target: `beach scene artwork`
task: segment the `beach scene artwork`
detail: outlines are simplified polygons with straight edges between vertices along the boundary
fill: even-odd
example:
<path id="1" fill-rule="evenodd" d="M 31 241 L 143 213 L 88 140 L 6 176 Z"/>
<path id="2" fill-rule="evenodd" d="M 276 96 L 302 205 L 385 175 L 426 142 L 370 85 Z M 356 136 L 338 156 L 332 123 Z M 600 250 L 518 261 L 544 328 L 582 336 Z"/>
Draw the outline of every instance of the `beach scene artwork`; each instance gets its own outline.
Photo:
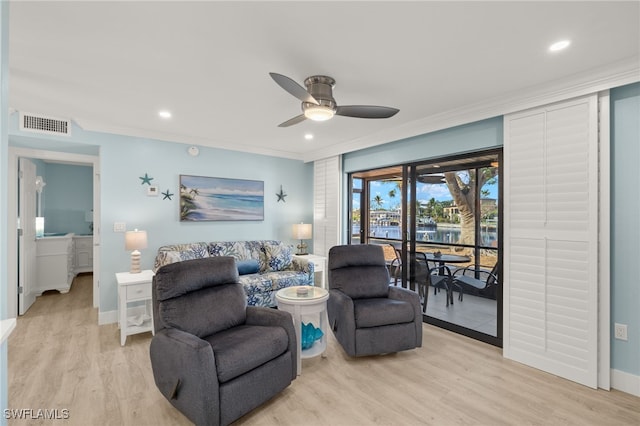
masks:
<path id="1" fill-rule="evenodd" d="M 264 181 L 259 181 L 198 176 L 180 175 L 180 221 L 259 221 L 264 220 Z"/>

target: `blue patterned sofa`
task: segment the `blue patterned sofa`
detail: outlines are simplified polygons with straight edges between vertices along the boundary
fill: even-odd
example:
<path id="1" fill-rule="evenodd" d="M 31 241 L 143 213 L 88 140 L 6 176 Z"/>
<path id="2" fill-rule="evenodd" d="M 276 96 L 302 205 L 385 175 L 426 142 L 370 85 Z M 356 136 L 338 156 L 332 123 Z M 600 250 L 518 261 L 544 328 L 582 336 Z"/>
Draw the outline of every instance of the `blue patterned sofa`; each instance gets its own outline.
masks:
<path id="1" fill-rule="evenodd" d="M 216 256 L 231 256 L 235 258 L 240 275 L 240 279 L 247 297 L 248 305 L 271 307 L 276 306 L 275 295 L 276 291 L 282 288 L 300 285 L 314 285 L 314 265 L 305 259 L 292 257 L 292 247 L 276 240 L 257 240 L 248 241 L 198 242 L 163 246 L 159 248 L 154 265 L 154 272 L 164 265 L 181 261 Z"/>

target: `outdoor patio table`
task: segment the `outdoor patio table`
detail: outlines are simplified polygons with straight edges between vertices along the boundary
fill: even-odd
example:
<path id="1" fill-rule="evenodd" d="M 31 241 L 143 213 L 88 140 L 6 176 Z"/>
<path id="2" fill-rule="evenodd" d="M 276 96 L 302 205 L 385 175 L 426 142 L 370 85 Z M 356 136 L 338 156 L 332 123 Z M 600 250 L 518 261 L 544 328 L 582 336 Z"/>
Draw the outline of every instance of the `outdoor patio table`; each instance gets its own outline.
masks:
<path id="1" fill-rule="evenodd" d="M 447 254 L 441 254 L 437 256 L 432 252 L 424 252 L 427 261 L 434 262 L 438 262 L 440 267 L 444 267 L 446 263 L 467 263 L 471 261 L 470 257 L 461 255 Z M 452 282 L 451 285 L 447 286 L 447 296 L 449 299 L 449 303 L 453 305 L 453 293 Z M 440 269 L 437 274 L 441 274 Z"/>

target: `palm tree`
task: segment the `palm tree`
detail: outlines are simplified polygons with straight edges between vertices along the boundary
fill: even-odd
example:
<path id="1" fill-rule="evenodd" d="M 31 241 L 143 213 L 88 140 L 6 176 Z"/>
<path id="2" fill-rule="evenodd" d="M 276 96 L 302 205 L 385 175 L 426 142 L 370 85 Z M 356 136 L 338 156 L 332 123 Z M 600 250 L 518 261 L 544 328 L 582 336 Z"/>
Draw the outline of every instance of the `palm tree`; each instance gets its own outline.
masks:
<path id="1" fill-rule="evenodd" d="M 459 243 L 473 245 L 475 244 L 475 205 L 476 184 L 481 188 L 488 182 L 497 176 L 498 169 L 494 167 L 480 169 L 479 177 L 476 176 L 475 170 L 452 172 L 444 172 L 445 180 L 454 201 L 460 212 L 461 230 L 461 235 Z"/>
<path id="2" fill-rule="evenodd" d="M 384 199 L 378 194 L 373 198 L 372 202 L 375 207 L 377 207 L 377 210 L 381 210 L 384 203 Z"/>

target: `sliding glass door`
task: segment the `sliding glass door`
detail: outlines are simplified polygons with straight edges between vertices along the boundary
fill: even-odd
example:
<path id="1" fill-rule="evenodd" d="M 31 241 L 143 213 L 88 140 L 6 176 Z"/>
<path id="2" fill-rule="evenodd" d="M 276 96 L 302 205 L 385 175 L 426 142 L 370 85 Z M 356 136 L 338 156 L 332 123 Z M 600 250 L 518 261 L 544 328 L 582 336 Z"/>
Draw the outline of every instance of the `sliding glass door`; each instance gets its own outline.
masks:
<path id="1" fill-rule="evenodd" d="M 501 182 L 500 175 L 501 149 L 486 152 L 409 164 L 352 174 L 351 243 L 378 244 L 396 249 L 388 252 L 390 257 L 396 255 L 401 268 L 394 268 L 393 282 L 420 293 L 425 321 L 501 346 L 501 249 Z M 433 275 L 427 282 L 426 271 L 430 269 Z"/>

